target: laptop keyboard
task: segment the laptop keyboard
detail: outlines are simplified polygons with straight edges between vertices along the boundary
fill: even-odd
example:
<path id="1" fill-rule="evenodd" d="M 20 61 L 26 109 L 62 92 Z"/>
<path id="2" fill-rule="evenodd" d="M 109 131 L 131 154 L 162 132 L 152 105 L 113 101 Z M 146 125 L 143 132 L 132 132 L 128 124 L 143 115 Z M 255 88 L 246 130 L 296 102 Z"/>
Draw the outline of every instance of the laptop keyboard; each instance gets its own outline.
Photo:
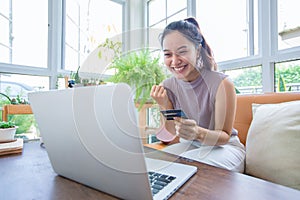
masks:
<path id="1" fill-rule="evenodd" d="M 154 172 L 148 172 L 148 175 L 153 196 L 163 189 L 166 186 L 174 180 L 176 179 L 176 177 Z"/>

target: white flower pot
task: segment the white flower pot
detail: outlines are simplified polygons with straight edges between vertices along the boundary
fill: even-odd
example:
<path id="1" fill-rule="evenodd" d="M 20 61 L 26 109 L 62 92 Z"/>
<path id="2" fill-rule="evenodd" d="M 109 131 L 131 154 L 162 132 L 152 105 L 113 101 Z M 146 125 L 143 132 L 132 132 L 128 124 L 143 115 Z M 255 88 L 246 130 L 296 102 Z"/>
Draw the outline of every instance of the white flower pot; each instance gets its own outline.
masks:
<path id="1" fill-rule="evenodd" d="M 6 142 L 13 141 L 14 139 L 17 128 L 18 127 L 13 127 L 15 128 L 6 128 L 4 129 L 0 128 L 0 142 Z"/>

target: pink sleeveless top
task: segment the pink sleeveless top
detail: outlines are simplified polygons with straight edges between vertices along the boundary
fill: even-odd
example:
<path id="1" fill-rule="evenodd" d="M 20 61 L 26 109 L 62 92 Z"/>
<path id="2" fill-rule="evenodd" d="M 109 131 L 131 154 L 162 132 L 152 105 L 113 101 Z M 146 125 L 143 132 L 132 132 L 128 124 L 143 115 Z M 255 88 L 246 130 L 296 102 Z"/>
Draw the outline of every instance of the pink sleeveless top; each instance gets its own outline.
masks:
<path id="1" fill-rule="evenodd" d="M 168 96 L 173 105 L 174 109 L 181 109 L 184 111 L 188 118 L 195 120 L 199 126 L 212 130 L 214 130 L 215 124 L 215 99 L 218 88 L 221 82 L 228 76 L 223 73 L 202 69 L 199 77 L 195 80 L 191 82 L 186 82 L 173 77 L 167 79 L 163 82 L 163 86 L 166 88 Z M 237 131 L 233 128 L 232 135 L 237 135 Z"/>

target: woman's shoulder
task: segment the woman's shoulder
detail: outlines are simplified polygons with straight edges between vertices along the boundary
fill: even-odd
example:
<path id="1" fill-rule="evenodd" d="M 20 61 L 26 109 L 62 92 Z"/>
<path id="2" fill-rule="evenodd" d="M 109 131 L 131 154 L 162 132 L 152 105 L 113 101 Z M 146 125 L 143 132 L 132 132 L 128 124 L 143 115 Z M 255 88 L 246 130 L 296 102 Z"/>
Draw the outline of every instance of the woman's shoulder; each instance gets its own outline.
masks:
<path id="1" fill-rule="evenodd" d="M 173 85 L 177 83 L 177 79 L 173 76 L 171 77 L 170 77 L 164 80 L 162 84 L 164 85 L 162 86 L 175 86 Z"/>
<path id="2" fill-rule="evenodd" d="M 224 73 L 223 72 L 210 70 L 204 69 L 202 73 L 204 76 L 214 77 L 218 77 L 222 79 L 226 78 L 229 76 Z"/>
<path id="3" fill-rule="evenodd" d="M 229 77 L 228 75 L 223 73 L 224 72 L 215 71 L 205 70 L 205 73 L 202 74 L 203 76 L 204 81 L 209 85 L 215 85 L 216 87 L 220 86 L 218 85 Z"/>

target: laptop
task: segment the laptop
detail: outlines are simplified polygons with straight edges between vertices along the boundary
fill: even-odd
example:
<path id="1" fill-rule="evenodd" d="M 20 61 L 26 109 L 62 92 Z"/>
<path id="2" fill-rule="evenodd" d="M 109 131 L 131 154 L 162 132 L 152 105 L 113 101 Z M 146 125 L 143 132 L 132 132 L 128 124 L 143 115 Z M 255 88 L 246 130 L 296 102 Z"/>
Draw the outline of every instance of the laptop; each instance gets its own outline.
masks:
<path id="1" fill-rule="evenodd" d="M 63 90 L 53 90 L 29 93 L 29 100 L 47 152 L 54 171 L 59 175 L 96 189 L 122 199 L 167 199 L 181 186 L 191 177 L 196 173 L 197 168 L 193 166 L 172 162 L 148 158 L 144 151 L 138 125 L 138 113 L 133 100 L 134 95 L 133 90 L 126 84 L 121 83 L 117 84 L 84 87 L 80 87 Z"/>

